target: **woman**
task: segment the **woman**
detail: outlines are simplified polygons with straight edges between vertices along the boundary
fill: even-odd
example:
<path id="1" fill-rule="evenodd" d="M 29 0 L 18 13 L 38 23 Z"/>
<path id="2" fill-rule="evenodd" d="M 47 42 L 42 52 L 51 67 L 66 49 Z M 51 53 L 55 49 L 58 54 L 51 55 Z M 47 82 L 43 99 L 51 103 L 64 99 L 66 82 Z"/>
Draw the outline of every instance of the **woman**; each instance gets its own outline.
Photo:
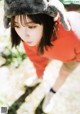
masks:
<path id="1" fill-rule="evenodd" d="M 53 107 L 51 102 L 54 94 L 58 91 L 61 86 L 62 86 L 69 75 L 76 67 L 79 63 L 80 59 L 80 33 L 79 26 L 80 18 L 80 14 L 74 12 L 66 13 L 63 6 L 61 2 L 57 0 L 56 3 L 53 1 L 52 0 L 48 1 L 42 1 L 30 0 L 32 1 L 25 0 L 27 1 L 19 0 L 14 1 L 12 0 L 5 0 L 4 3 L 4 12 L 5 10 L 4 23 L 4 24 L 7 29 L 10 25 L 11 27 L 11 32 L 12 46 L 17 46 L 20 42 L 21 41 L 23 42 L 24 48 L 27 55 L 33 63 L 33 64 L 35 67 L 37 76 L 29 78 L 26 82 L 27 86 L 32 86 L 40 82 L 40 81 L 44 75 L 45 68 L 48 64 L 50 60 L 54 59 L 59 60 L 63 62 L 63 66 L 62 66 L 58 77 L 55 82 L 55 83 L 51 89 L 50 90 L 44 101 L 43 106 L 43 111 L 47 113 L 51 111 Z M 78 24 L 75 24 L 75 19 Z"/>

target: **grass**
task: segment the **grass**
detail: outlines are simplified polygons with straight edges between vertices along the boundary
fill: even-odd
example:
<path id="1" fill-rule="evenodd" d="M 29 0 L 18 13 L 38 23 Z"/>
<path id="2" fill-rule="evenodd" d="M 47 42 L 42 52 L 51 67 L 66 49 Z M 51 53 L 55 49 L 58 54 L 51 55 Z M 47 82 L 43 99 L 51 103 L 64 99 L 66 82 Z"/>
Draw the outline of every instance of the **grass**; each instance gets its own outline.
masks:
<path id="1" fill-rule="evenodd" d="M 14 49 L 9 47 L 5 47 L 4 51 L 0 53 L 1 56 L 5 59 L 5 63 L 3 63 L 0 67 L 5 66 L 7 66 L 11 64 L 15 64 L 15 67 L 18 68 L 21 63 L 26 57 L 26 56 L 23 52 L 19 50 L 20 49 L 16 47 L 14 51 Z"/>

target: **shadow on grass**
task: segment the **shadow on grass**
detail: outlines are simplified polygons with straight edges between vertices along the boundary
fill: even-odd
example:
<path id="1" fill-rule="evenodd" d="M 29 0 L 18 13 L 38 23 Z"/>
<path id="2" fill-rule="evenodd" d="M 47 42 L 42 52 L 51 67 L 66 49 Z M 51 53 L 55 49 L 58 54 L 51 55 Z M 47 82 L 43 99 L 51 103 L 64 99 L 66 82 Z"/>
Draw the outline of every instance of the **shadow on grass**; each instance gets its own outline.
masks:
<path id="1" fill-rule="evenodd" d="M 25 99 L 28 95 L 32 93 L 33 91 L 39 84 L 33 87 L 26 87 L 25 93 L 21 96 L 10 106 L 8 110 L 8 114 L 17 114 L 17 111 L 20 107 L 25 101 Z M 44 97 L 37 108 L 36 107 L 35 114 L 45 114 L 42 110 L 42 106 L 44 99 Z"/>
<path id="2" fill-rule="evenodd" d="M 8 110 L 8 114 L 17 114 L 17 112 L 16 112 L 25 101 L 25 99 L 31 92 L 32 94 L 32 91 L 39 85 L 37 85 L 33 87 L 26 87 L 25 93 L 21 96 L 10 106 Z"/>
<path id="3" fill-rule="evenodd" d="M 44 99 L 44 97 L 35 111 L 35 114 L 45 114 L 42 110 L 42 106 Z"/>

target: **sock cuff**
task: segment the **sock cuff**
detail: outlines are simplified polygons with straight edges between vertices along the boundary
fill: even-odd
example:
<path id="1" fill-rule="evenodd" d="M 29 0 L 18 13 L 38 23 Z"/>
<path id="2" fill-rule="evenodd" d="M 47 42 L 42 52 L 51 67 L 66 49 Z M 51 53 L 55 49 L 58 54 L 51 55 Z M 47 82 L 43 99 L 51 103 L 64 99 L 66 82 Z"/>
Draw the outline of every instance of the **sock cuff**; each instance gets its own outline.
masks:
<path id="1" fill-rule="evenodd" d="M 57 92 L 52 88 L 51 87 L 50 92 L 55 93 Z"/>

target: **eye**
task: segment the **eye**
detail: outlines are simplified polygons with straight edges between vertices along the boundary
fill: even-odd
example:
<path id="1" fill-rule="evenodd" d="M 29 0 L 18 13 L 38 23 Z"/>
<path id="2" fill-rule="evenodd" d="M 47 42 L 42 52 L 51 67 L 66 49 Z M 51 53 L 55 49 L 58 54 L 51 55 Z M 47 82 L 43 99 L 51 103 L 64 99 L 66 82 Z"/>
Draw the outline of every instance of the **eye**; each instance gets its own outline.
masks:
<path id="1" fill-rule="evenodd" d="M 34 26 L 29 26 L 27 27 L 31 29 L 36 28 L 36 25 L 32 25 Z"/>
<path id="2" fill-rule="evenodd" d="M 13 25 L 15 28 L 20 28 L 19 24 L 16 22 L 14 22 Z"/>
<path id="3" fill-rule="evenodd" d="M 14 25 L 15 28 L 20 28 L 19 25 Z"/>

